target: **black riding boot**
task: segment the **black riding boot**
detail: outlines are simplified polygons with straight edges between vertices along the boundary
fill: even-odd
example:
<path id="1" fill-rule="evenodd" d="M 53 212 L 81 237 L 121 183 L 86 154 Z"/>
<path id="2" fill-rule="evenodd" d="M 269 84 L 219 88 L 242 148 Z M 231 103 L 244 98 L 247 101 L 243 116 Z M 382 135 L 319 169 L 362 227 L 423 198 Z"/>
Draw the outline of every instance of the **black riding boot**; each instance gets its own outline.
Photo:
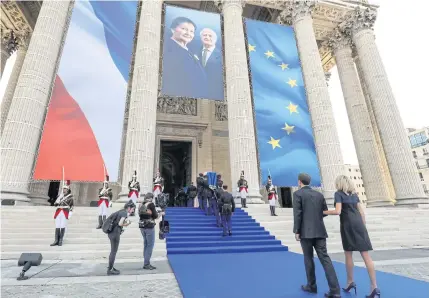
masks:
<path id="1" fill-rule="evenodd" d="M 106 220 L 106 215 L 103 215 L 102 220 L 103 225 Z"/>
<path id="2" fill-rule="evenodd" d="M 98 227 L 97 225 L 96 229 L 101 229 L 101 228 L 103 224 L 102 216 L 100 215 L 98 218 Z"/>
<path id="3" fill-rule="evenodd" d="M 60 234 L 58 244 L 58 246 L 62 246 L 64 234 L 65 234 L 65 228 L 61 228 L 60 230 Z"/>
<path id="4" fill-rule="evenodd" d="M 243 208 L 247 208 L 246 202 L 246 198 L 242 198 L 241 200 L 242 202 L 242 206 Z"/>
<path id="5" fill-rule="evenodd" d="M 54 246 L 58 245 L 59 240 L 60 236 L 60 230 L 61 229 L 57 228 L 55 230 L 55 239 L 54 243 L 50 244 L 50 246 Z"/>
<path id="6" fill-rule="evenodd" d="M 272 207 L 273 212 L 272 210 L 273 214 L 273 216 L 277 216 L 277 214 L 275 214 L 275 208 L 277 207 L 273 206 Z"/>
<path id="7" fill-rule="evenodd" d="M 271 215 L 272 217 L 274 213 L 273 214 L 273 210 L 272 206 L 269 206 Z"/>

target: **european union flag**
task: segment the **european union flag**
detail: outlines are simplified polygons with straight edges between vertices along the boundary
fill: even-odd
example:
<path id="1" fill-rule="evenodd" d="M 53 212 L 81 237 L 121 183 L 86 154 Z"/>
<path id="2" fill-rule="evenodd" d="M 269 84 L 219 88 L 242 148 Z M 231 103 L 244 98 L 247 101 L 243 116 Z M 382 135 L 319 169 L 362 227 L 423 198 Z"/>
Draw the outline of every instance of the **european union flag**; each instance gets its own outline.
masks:
<path id="1" fill-rule="evenodd" d="M 317 187 L 321 184 L 310 115 L 308 108 L 301 67 L 293 28 L 285 26 L 246 19 L 246 23 L 253 90 L 259 158 L 263 180 L 270 174 L 276 186 L 297 186 L 297 177 L 300 172 L 308 173 L 312 178 L 312 185 Z"/>

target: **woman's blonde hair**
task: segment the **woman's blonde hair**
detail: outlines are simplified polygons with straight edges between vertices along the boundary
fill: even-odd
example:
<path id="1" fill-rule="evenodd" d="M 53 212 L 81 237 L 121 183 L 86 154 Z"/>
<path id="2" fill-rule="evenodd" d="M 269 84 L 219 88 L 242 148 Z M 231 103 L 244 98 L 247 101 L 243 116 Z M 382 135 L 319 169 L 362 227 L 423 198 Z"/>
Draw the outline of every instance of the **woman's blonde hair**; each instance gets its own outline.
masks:
<path id="1" fill-rule="evenodd" d="M 341 175 L 337 177 L 335 181 L 335 186 L 338 191 L 342 191 L 347 194 L 352 194 L 356 193 L 356 190 L 354 184 L 350 178 L 344 175 Z"/>

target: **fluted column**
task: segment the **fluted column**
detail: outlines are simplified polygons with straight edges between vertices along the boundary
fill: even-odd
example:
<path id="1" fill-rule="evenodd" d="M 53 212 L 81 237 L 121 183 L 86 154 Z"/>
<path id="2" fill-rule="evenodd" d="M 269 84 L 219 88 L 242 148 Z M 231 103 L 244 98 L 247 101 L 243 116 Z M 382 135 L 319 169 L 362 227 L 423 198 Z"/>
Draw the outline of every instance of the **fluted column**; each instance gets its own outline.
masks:
<path id="1" fill-rule="evenodd" d="M 31 199 L 31 203 L 35 205 L 49 205 L 48 199 L 49 199 L 48 193 L 49 191 L 50 181 L 32 181 L 29 186 L 29 199 Z"/>
<path id="2" fill-rule="evenodd" d="M 29 42 L 31 37 L 30 32 L 27 31 L 17 34 L 18 46 L 16 59 L 11 73 L 8 82 L 3 98 L 1 102 L 1 113 L 0 132 L 3 132 L 7 117 L 11 104 L 15 89 L 18 82 L 19 75 L 21 71 L 23 65 L 27 50 Z"/>
<path id="3" fill-rule="evenodd" d="M 314 1 L 289 1 L 287 4 L 287 9 L 280 14 L 280 21 L 283 23 L 292 24 L 295 32 L 307 96 L 307 100 L 311 117 L 317 155 L 319 163 L 323 192 L 327 200 L 328 204 L 332 204 L 335 191 L 335 180 L 338 175 L 343 174 L 344 164 L 337 129 L 324 73 L 313 27 L 313 23 L 311 12 L 314 7 Z"/>
<path id="4" fill-rule="evenodd" d="M 34 161 L 37 155 L 37 151 L 52 87 L 58 58 L 60 53 L 63 37 L 68 28 L 70 1 L 61 1 L 49 0 L 43 2 L 27 53 L 21 71 L 4 128 L 1 141 L 1 199 L 13 199 L 20 202 L 29 202 L 28 195 L 28 186 L 33 168 Z"/>
<path id="5" fill-rule="evenodd" d="M 424 193 L 415 163 L 413 159 L 408 138 L 391 87 L 374 38 L 373 27 L 376 18 L 376 14 L 374 10 L 361 8 L 357 8 L 351 15 L 343 30 L 349 31 L 352 36 L 360 62 L 363 76 L 368 88 L 373 109 L 380 135 L 396 194 L 396 200 L 398 205 L 418 204 L 429 203 L 429 199 Z"/>
<path id="6" fill-rule="evenodd" d="M 333 51 L 335 58 L 347 111 L 362 177 L 364 183 L 368 206 L 379 206 L 394 205 L 389 197 L 389 190 L 384 178 L 385 176 L 370 118 L 361 86 L 352 55 L 351 42 L 350 37 L 335 30 L 329 41 L 329 46 Z"/>
<path id="7" fill-rule="evenodd" d="M 355 64 L 358 75 L 363 93 L 367 107 L 371 122 L 377 146 L 383 169 L 384 175 L 384 180 L 388 187 L 389 191 L 389 197 L 392 203 L 396 203 L 395 198 L 396 197 L 388 165 L 385 155 L 378 128 L 375 118 L 369 93 L 365 82 L 363 78 L 362 70 L 361 70 L 359 58 L 355 52 L 356 51 L 352 51 L 352 55 L 354 56 Z"/>
<path id="8" fill-rule="evenodd" d="M 157 104 L 159 72 L 160 46 L 161 36 L 162 12 L 162 0 L 142 1 L 141 8 L 138 36 L 133 73 L 127 133 L 124 157 L 124 164 L 122 176 L 122 190 L 119 196 L 118 202 L 122 202 L 127 200 L 128 190 L 126 186 L 128 181 L 130 181 L 134 170 L 137 170 L 138 178 L 141 188 L 141 193 L 151 192 L 154 172 Z"/>
<path id="9" fill-rule="evenodd" d="M 242 16 L 244 1 L 238 0 L 224 0 L 217 2 L 223 13 L 224 25 L 225 58 L 226 98 L 228 105 L 228 115 L 229 145 L 231 172 L 231 186 L 234 190 L 240 177 L 242 169 L 249 186 L 248 199 L 248 203 L 263 203 L 259 189 L 260 185 L 256 148 L 256 143 L 249 77 L 244 33 Z"/>

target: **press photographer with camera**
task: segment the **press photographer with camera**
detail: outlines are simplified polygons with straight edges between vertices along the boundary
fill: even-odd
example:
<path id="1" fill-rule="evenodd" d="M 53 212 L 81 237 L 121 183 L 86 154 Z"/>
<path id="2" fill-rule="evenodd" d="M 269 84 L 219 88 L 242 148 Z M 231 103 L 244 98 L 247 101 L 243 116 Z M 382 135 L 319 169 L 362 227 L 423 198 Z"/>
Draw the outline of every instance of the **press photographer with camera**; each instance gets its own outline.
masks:
<path id="1" fill-rule="evenodd" d="M 153 270 L 157 268 L 150 264 L 150 259 L 152 255 L 153 249 L 155 242 L 155 228 L 156 224 L 155 220 L 157 219 L 159 215 L 163 215 L 163 212 L 158 213 L 156 209 L 155 205 L 153 201 L 153 197 L 154 197 L 152 193 L 146 193 L 144 200 L 139 209 L 139 217 L 140 219 L 139 223 L 139 227 L 144 241 L 144 250 L 143 254 L 144 258 L 144 264 L 143 269 L 149 270 Z"/>

